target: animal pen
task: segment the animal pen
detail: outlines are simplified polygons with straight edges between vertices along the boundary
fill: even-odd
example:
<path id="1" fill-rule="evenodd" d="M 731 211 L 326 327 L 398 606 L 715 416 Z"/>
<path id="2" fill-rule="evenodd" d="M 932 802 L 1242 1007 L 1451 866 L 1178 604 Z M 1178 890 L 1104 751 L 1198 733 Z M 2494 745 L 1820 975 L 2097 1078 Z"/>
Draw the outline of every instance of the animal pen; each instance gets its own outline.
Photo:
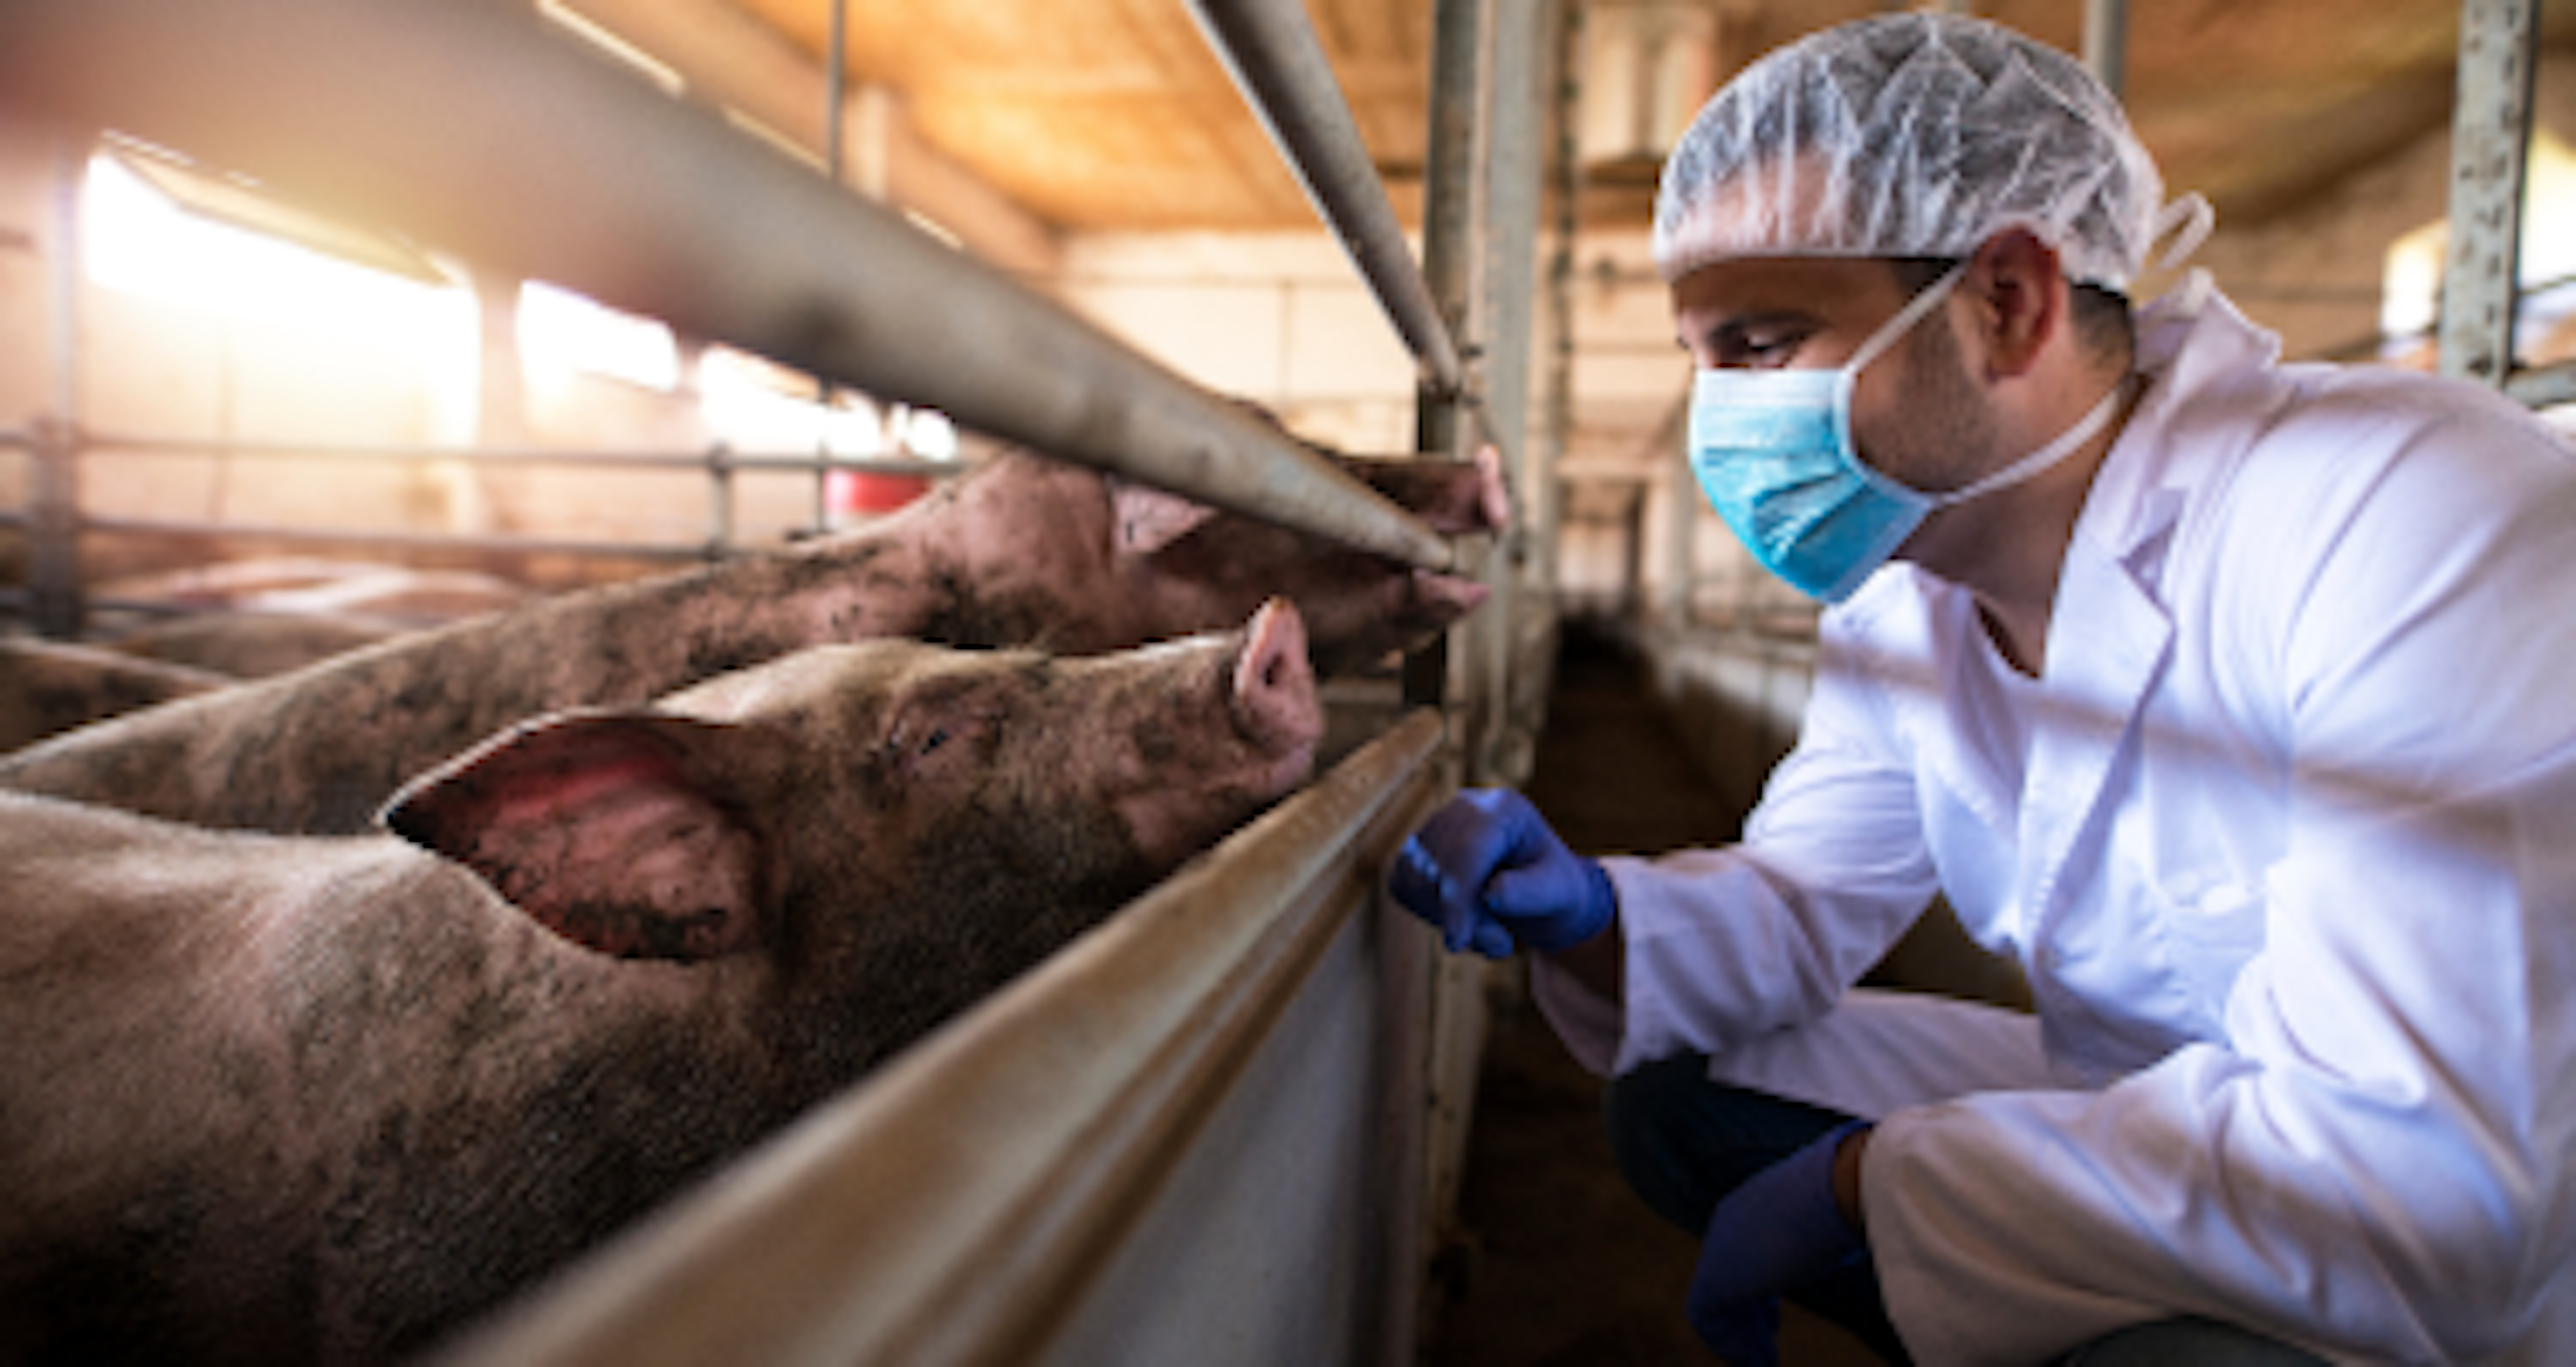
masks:
<path id="1" fill-rule="evenodd" d="M 1307 789 L 1093 934 L 452 1349 L 454 1362 L 1359 1362 L 1409 1361 L 1429 1256 L 1449 1218 L 1482 1040 L 1483 970 L 1374 904 L 1377 873 L 1402 834 L 1459 784 L 1524 777 L 1553 647 L 1556 480 L 1565 387 L 1563 304 L 1536 330 L 1541 191 L 1572 83 L 1550 72 L 1583 8 L 1576 0 L 1438 0 L 1418 262 L 1296 0 L 1190 0 L 1212 41 L 1419 365 L 1417 450 L 1459 458 L 1487 439 L 1502 448 L 1521 525 L 1484 555 L 1495 590 L 1447 647 L 1409 659 L 1386 712 L 1401 717 Z M 878 396 L 954 414 L 963 425 L 1426 567 L 1447 567 L 1453 548 L 1307 451 L 1000 273 L 728 126 L 713 111 L 665 97 L 541 27 L 513 0 L 18 0 L 0 10 L 0 85 L 23 108 L 60 120 L 62 214 L 96 128 L 115 127 L 399 225 L 496 269 L 555 281 Z M 2515 266 L 2540 0 L 2462 0 L 2441 365 L 2537 406 L 2576 402 L 2576 368 L 2513 361 Z M 1737 609 L 1705 626 L 1690 496 L 1668 497 L 1661 595 L 1640 633 L 1659 688 L 1693 733 L 1693 750 L 1750 783 L 1792 738 L 1811 651 Z M 71 263 L 57 252 L 55 401 L 49 415 L 0 432 L 31 464 L 29 507 L 7 517 L 32 548 L 26 610 L 61 635 L 83 612 L 77 552 L 84 531 L 176 531 L 84 517 L 82 464 L 123 450 L 217 443 L 81 430 Z M 814 477 L 813 457 L 703 453 L 710 533 L 703 543 L 613 549 L 671 559 L 727 553 L 735 478 L 765 472 Z M 2116 88 L 2126 7 L 2087 0 L 2087 57 Z M 581 459 L 562 452 L 379 450 L 383 460 Z M 649 144 L 660 162 L 646 175 L 620 149 Z M 1571 196 L 1558 194 L 1561 292 Z M 1557 355 L 1533 358 L 1534 330 L 1557 337 Z"/>
<path id="2" fill-rule="evenodd" d="M 1488 442 L 1502 451 L 1522 525 L 1483 555 L 1486 611 L 1352 706 L 1393 722 L 1317 782 L 1042 967 L 452 1349 L 455 1361 L 1306 1362 L 1408 1360 L 1425 1265 L 1454 1195 L 1482 1037 L 1483 971 L 1436 954 L 1427 930 L 1376 908 L 1376 876 L 1402 835 L 1462 781 L 1514 781 L 1524 774 L 1552 648 L 1547 431 L 1525 433 L 1547 61 L 1565 13 L 1540 0 L 1440 0 L 1421 262 L 1417 262 L 1296 0 L 1196 0 L 1196 16 L 1418 362 L 1418 451 L 1455 459 Z M 78 492 L 83 465 L 134 451 L 226 452 L 224 441 L 84 430 L 78 420 L 75 181 L 100 128 L 152 140 L 522 277 L 541 277 L 845 386 L 950 413 L 965 427 L 1422 567 L 1451 569 L 1454 547 L 1328 461 L 876 204 L 568 42 L 524 4 L 349 5 L 330 0 L 70 0 L 12 5 L 0 18 L 0 89 L 55 128 L 54 410 L 0 436 L 30 459 L 26 615 L 51 635 L 81 626 L 80 537 L 92 532 L 250 534 L 328 542 L 386 538 L 282 527 L 193 527 L 84 516 Z M 923 468 L 727 452 L 670 456 L 400 447 L 341 453 L 379 461 L 541 461 L 703 470 L 710 492 L 704 542 L 658 546 L 409 537 L 407 545 L 685 559 L 730 553 L 736 475 Z M 651 146 L 650 169 L 618 150 Z"/>

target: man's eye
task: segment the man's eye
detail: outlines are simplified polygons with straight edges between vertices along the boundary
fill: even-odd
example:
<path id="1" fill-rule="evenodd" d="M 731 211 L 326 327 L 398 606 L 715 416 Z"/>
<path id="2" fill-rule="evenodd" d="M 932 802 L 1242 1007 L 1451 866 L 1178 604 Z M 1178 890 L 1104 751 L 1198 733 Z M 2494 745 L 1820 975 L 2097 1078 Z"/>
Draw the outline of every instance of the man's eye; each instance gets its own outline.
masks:
<path id="1" fill-rule="evenodd" d="M 1757 369 L 1782 368 L 1793 360 L 1808 334 L 1793 330 L 1766 330 L 1760 331 L 1730 331 L 1712 339 L 1710 362 L 1720 368 Z"/>
<path id="2" fill-rule="evenodd" d="M 1746 368 L 1776 368 L 1788 364 L 1804 339 L 1802 334 L 1783 333 L 1744 337 L 1735 347 L 1736 355 L 1732 363 Z"/>

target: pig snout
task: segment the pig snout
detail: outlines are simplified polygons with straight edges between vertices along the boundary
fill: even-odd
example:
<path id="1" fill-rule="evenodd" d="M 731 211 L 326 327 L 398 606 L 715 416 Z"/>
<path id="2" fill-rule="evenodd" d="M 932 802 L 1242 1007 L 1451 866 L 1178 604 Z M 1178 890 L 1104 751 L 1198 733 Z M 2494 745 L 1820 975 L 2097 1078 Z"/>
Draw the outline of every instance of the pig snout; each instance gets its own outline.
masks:
<path id="1" fill-rule="evenodd" d="M 1285 599 L 1267 600 L 1247 625 L 1244 643 L 1234 663 L 1229 704 L 1236 732 L 1260 753 L 1278 757 L 1284 769 L 1295 770 L 1279 786 L 1291 785 L 1302 775 L 1323 732 L 1322 708 L 1308 654 L 1305 627 L 1295 607 Z"/>
<path id="2" fill-rule="evenodd" d="M 1175 644 L 1191 678 L 1180 693 L 1160 693 L 1152 714 L 1138 718 L 1140 742 L 1118 809 L 1140 855 L 1155 869 L 1168 870 L 1256 811 L 1295 789 L 1309 774 L 1324 731 L 1323 711 L 1307 649 L 1306 629 L 1298 611 L 1284 599 L 1271 599 L 1232 636 Z"/>

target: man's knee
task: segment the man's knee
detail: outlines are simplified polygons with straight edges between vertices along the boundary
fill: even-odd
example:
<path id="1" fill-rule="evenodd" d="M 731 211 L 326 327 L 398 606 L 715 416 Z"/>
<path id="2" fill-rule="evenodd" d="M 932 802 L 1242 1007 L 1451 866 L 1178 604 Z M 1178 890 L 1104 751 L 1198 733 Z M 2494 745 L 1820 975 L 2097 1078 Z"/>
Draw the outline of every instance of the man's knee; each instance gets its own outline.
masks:
<path id="1" fill-rule="evenodd" d="M 1830 1110 L 1711 1080 L 1707 1056 L 1686 1053 L 1647 1063 L 1613 1080 L 1605 1098 L 1605 1117 L 1614 1158 L 1633 1190 L 1658 1214 L 1695 1235 L 1702 1231 L 1717 1201 L 1746 1179 L 1852 1117 Z"/>
<path id="2" fill-rule="evenodd" d="M 1682 1055 L 1651 1062 L 1612 1079 L 1604 1096 L 1604 1115 L 1613 1156 L 1629 1187 L 1657 1214 L 1695 1236 L 1704 1229 L 1719 1193 L 1693 1170 L 1698 1146 L 1691 1140 L 1691 1118 L 1701 1105 L 1690 1093 L 1707 1084 L 1708 1059 L 1699 1055 Z"/>

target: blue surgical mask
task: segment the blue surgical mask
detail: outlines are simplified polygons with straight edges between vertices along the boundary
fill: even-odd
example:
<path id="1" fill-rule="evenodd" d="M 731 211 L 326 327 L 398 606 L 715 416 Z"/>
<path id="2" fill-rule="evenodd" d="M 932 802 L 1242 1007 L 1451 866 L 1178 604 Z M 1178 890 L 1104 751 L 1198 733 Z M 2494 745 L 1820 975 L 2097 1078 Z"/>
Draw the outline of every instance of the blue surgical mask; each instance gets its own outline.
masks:
<path id="1" fill-rule="evenodd" d="M 1798 590 L 1829 603 L 1841 602 L 1883 564 L 1932 511 L 2032 477 L 2083 445 L 2115 415 L 2123 386 L 2115 385 L 2093 410 L 2044 448 L 1964 488 L 1933 496 L 1882 476 L 1858 457 L 1851 435 L 1851 400 L 1860 371 L 1891 347 L 1946 298 L 1966 269 L 1963 263 L 1929 286 L 1868 338 L 1841 368 L 1830 370 L 1701 369 L 1694 377 L 1686 455 L 1708 501 L 1759 563 Z"/>

